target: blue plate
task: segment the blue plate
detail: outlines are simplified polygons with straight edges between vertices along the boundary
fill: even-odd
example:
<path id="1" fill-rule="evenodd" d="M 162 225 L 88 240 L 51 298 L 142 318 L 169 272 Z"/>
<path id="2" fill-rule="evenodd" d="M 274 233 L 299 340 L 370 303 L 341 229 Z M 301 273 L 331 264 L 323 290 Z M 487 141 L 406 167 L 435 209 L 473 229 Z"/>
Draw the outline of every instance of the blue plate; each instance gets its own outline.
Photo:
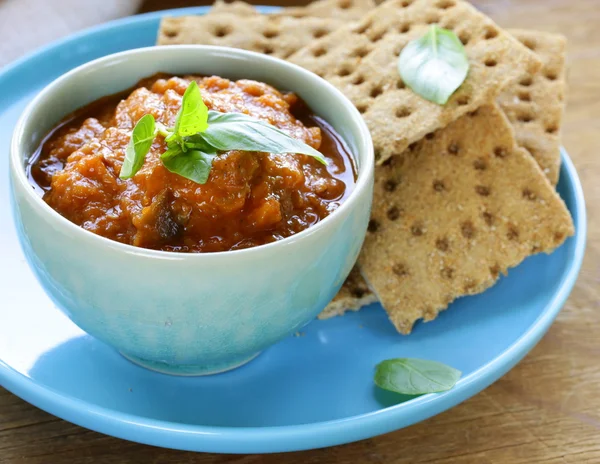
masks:
<path id="1" fill-rule="evenodd" d="M 404 427 L 444 411 L 482 390 L 509 370 L 538 342 L 562 307 L 576 279 L 584 252 L 586 228 L 585 207 L 580 183 L 572 163 L 564 151 L 559 190 L 573 216 L 578 233 L 553 254 L 531 257 L 484 294 L 460 299 L 432 323 L 418 324 L 410 337 L 398 336 L 379 304 L 345 316 L 310 324 L 305 331 L 272 347 L 253 362 L 237 370 L 220 375 L 198 378 L 169 377 L 135 366 L 108 347 L 83 333 L 55 308 L 38 285 L 21 252 L 9 212 L 7 162 L 7 149 L 13 126 L 27 102 L 47 83 L 75 66 L 107 54 L 154 44 L 161 14 L 204 14 L 204 7 L 127 18 L 76 34 L 22 59 L 0 73 L 0 142 L 4 159 L 0 164 L 0 310 L 0 384 L 34 405 L 67 420 L 100 432 L 152 445 L 189 450 L 234 453 L 254 453 L 288 451 L 331 446 L 370 437 Z M 409 399 L 377 390 L 371 381 L 375 364 L 390 357 L 416 357 L 442 361 L 465 373 L 453 391 Z"/>

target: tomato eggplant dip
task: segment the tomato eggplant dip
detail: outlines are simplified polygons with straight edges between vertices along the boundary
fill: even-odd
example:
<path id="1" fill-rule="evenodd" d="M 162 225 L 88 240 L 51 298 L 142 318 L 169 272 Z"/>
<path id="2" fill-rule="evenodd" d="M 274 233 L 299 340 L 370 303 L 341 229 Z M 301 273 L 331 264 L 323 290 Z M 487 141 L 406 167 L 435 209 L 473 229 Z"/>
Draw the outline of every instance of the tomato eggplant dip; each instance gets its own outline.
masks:
<path id="1" fill-rule="evenodd" d="M 339 135 L 323 120 L 315 115 L 296 94 L 280 92 L 265 83 L 249 80 L 232 81 L 219 77 L 157 75 L 142 81 L 133 89 L 121 94 L 102 98 L 70 115 L 48 135 L 30 161 L 28 168 L 30 181 L 50 206 L 67 219 L 87 230 L 113 240 L 138 247 L 181 252 L 216 252 L 253 247 L 285 238 L 307 229 L 329 215 L 349 196 L 355 185 L 356 173 L 352 157 Z M 143 116 L 151 114 L 159 127 L 176 126 L 184 92 L 196 81 L 207 109 L 223 113 L 242 113 L 270 124 L 292 137 L 319 151 L 328 164 L 303 154 L 229 150 L 219 150 L 214 156 L 206 183 L 197 183 L 166 168 L 160 158 L 169 148 L 164 136 L 154 138 L 139 170 L 126 179 L 120 177 L 132 131 Z"/>

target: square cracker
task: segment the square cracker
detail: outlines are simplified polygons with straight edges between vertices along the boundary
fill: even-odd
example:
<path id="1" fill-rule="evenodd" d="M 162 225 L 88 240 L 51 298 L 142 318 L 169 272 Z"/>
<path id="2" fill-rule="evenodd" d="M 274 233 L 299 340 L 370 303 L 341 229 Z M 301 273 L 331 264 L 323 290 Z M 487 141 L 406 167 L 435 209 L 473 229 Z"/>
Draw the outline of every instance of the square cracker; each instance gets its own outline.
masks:
<path id="1" fill-rule="evenodd" d="M 360 309 L 364 306 L 368 305 L 377 301 L 376 296 L 371 292 L 356 265 L 352 270 L 338 293 L 334 298 L 319 315 L 319 319 L 324 319 L 339 315 L 349 310 L 356 311 Z"/>
<path id="2" fill-rule="evenodd" d="M 300 17 L 310 16 L 324 18 L 333 18 L 343 21 L 355 21 L 360 19 L 372 9 L 376 6 L 374 0 L 318 0 L 301 7 L 290 7 L 284 8 L 273 14 L 278 15 Z M 228 4 L 222 0 L 218 0 L 208 13 L 211 14 L 217 14 L 228 13 L 242 15 L 246 15 L 259 14 L 254 6 L 238 0 Z"/>
<path id="3" fill-rule="evenodd" d="M 508 117 L 515 130 L 517 143 L 531 153 L 553 185 L 557 185 L 560 168 L 560 131 L 564 107 L 566 88 L 565 68 L 566 40 L 562 35 L 536 31 L 516 30 L 508 31 L 527 47 L 534 51 L 543 63 L 541 71 L 537 74 L 523 73 L 518 80 L 506 87 L 498 99 L 501 107 Z"/>
<path id="4" fill-rule="evenodd" d="M 552 251 L 574 232 L 569 212 L 533 158 L 515 143 L 513 132 L 505 115 L 496 105 L 483 107 L 419 142 L 400 157 L 391 158 L 385 165 L 377 167 L 372 219 L 359 260 L 360 269 L 399 332 L 408 334 L 417 319 L 432 320 L 455 299 L 461 296 L 479 293 L 492 286 L 500 275 L 534 253 Z"/>
<path id="5" fill-rule="evenodd" d="M 524 73 L 534 73 L 542 65 L 535 54 L 497 26 L 493 21 L 462 0 L 389 0 L 373 10 L 358 23 L 347 25 L 316 41 L 291 56 L 289 60 L 322 76 L 338 87 L 358 108 L 368 125 L 373 138 L 378 163 L 404 151 L 410 144 L 439 128 L 444 127 L 464 114 L 494 100 L 506 84 L 515 80 Z M 422 98 L 404 86 L 397 68 L 398 55 L 408 42 L 424 35 L 429 25 L 435 23 L 454 31 L 464 43 L 470 64 L 470 70 L 466 80 L 445 105 L 438 105 Z"/>
<path id="6" fill-rule="evenodd" d="M 340 26 L 341 22 L 336 20 L 311 17 L 300 18 L 268 15 L 252 15 L 244 17 L 240 17 L 234 14 L 215 14 L 213 15 L 173 17 L 164 18 L 161 22 L 157 41 L 158 45 L 186 44 L 195 44 L 218 45 L 238 48 L 272 55 L 281 58 L 286 58 L 316 38 L 326 35 Z"/>
<path id="7" fill-rule="evenodd" d="M 535 51 L 544 64 L 541 72 L 533 75 L 525 74 L 517 81 L 508 85 L 498 99 L 501 107 L 510 120 L 516 135 L 517 143 L 531 153 L 553 185 L 557 184 L 560 165 L 560 139 L 559 135 L 566 89 L 565 68 L 565 56 L 566 40 L 563 35 L 534 31 L 512 30 L 507 30 L 527 47 Z M 323 318 L 343 314 L 346 308 L 355 311 L 377 300 L 370 290 L 356 267 L 335 298 L 319 317 Z M 530 122 L 519 121 L 519 115 L 531 113 L 534 117 Z"/>

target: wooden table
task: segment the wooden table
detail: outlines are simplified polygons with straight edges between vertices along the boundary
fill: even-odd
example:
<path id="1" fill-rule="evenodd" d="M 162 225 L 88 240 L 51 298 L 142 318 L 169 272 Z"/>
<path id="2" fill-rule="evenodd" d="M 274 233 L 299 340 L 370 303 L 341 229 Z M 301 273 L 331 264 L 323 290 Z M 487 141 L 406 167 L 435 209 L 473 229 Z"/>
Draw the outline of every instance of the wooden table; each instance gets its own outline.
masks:
<path id="1" fill-rule="evenodd" d="M 485 391 L 455 408 L 412 427 L 362 442 L 323 450 L 264 456 L 227 456 L 187 453 L 144 446 L 105 436 L 70 424 L 45 413 L 0 389 L 0 463 L 7 463 L 165 463 L 282 463 L 434 463 L 438 464 L 489 463 L 600 463 L 600 275 L 600 42 L 600 9 L 597 0 L 476 0 L 475 4 L 494 18 L 502 26 L 534 28 L 563 33 L 569 37 L 569 68 L 570 90 L 568 109 L 563 130 L 564 142 L 579 171 L 586 195 L 589 216 L 588 245 L 582 271 L 575 288 L 564 309 L 544 339 L 517 367 Z M 195 4 L 189 1 L 163 1 L 147 0 L 142 7 L 142 11 Z"/>

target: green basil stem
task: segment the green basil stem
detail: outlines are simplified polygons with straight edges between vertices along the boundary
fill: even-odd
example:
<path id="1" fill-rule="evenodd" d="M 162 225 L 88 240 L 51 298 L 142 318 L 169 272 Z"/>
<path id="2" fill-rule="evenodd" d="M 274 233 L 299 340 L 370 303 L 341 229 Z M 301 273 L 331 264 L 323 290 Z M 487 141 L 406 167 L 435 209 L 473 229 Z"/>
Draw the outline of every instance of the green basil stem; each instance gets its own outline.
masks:
<path id="1" fill-rule="evenodd" d="M 166 139 L 168 137 L 172 134 L 173 130 L 174 129 L 168 128 L 161 123 L 160 122 L 156 122 L 156 127 L 157 133 Z"/>

